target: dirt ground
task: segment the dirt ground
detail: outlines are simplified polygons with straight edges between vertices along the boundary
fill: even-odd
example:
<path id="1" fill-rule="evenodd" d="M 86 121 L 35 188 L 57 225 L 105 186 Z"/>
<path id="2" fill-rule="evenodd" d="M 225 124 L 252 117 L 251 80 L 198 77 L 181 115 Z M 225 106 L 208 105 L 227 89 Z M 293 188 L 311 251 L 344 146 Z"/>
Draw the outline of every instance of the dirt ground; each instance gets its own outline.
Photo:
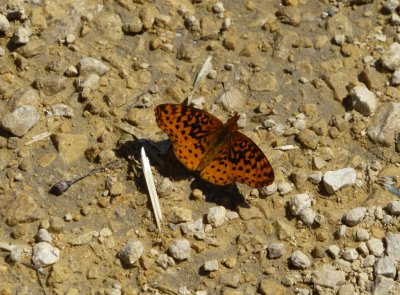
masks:
<path id="1" fill-rule="evenodd" d="M 400 294 L 399 257 L 393 253 L 400 252 L 400 204 L 397 200 L 398 184 L 394 183 L 389 190 L 380 181 L 384 175 L 396 180 L 400 175 L 400 3 L 396 0 L 319 0 L 256 1 L 160 0 L 0 1 L 0 294 L 235 294 Z M 225 121 L 236 112 L 240 113 L 242 131 L 264 151 L 275 171 L 275 184 L 259 190 L 240 184 L 218 187 L 201 180 L 198 175 L 185 169 L 172 154 L 167 136 L 155 123 L 154 109 L 160 102 L 182 103 L 190 93 L 197 74 L 208 56 L 212 56 L 212 69 L 194 93 L 192 103 Z M 140 162 L 140 147 L 145 147 L 155 178 L 163 219 L 158 233 Z M 52 194 L 51 187 L 61 181 L 74 179 L 104 165 L 108 167 L 74 183 L 61 195 Z M 351 174 L 339 177 L 342 186 L 329 192 L 327 172 L 348 168 Z M 222 214 L 216 222 L 212 217 L 213 209 Z M 182 247 L 176 254 L 172 248 L 178 241 Z M 353 221 L 348 212 L 362 215 Z"/>

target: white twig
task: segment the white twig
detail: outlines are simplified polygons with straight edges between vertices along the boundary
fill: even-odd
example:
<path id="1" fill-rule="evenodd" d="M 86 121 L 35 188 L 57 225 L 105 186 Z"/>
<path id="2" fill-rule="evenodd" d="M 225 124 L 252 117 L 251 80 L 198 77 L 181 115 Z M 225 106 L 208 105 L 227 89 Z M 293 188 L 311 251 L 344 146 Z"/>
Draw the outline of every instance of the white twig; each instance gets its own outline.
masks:
<path id="1" fill-rule="evenodd" d="M 212 56 L 208 56 L 207 58 L 200 69 L 197 75 L 193 84 L 193 87 L 187 98 L 187 104 L 190 105 L 191 100 L 194 93 L 198 88 L 200 84 L 205 77 L 209 74 L 212 69 L 212 65 L 211 60 L 212 60 Z"/>
<path id="2" fill-rule="evenodd" d="M 25 145 L 29 145 L 46 138 L 50 136 L 52 134 L 49 132 L 46 132 L 39 134 L 35 136 L 32 136 L 30 141 L 26 142 Z"/>
<path id="3" fill-rule="evenodd" d="M 151 170 L 149 160 L 146 155 L 144 147 L 142 147 L 141 152 L 141 160 L 146 183 L 150 197 L 157 226 L 159 232 L 161 232 L 161 228 L 160 223 L 162 219 L 162 215 L 161 211 L 158 197 L 155 186 L 154 181 L 153 175 Z"/>
<path id="4" fill-rule="evenodd" d="M 294 149 L 298 149 L 300 147 L 293 145 L 286 145 L 282 146 L 279 146 L 274 148 L 274 150 L 278 150 L 285 151 Z"/>

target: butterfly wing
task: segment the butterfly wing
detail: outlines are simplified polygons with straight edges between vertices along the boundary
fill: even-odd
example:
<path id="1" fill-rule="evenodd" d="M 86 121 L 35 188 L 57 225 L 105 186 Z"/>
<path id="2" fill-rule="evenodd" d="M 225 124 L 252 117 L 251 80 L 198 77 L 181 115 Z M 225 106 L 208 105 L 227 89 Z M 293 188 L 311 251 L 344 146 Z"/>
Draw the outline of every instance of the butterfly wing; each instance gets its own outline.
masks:
<path id="1" fill-rule="evenodd" d="M 236 131 L 231 134 L 229 145 L 225 146 L 210 163 L 210 164 L 201 171 L 200 176 L 204 179 L 215 184 L 222 185 L 237 182 L 244 183 L 252 187 L 259 188 L 269 185 L 274 181 L 274 172 L 267 158 L 261 150 L 250 138 L 239 132 Z"/>
<path id="2" fill-rule="evenodd" d="M 180 162 L 186 167 L 191 170 L 196 170 L 202 159 L 205 151 L 214 138 L 214 132 L 222 127 L 222 122 L 214 116 L 204 111 L 191 107 L 178 104 L 161 104 L 156 107 L 155 110 L 156 121 L 158 125 L 168 136 L 172 142 L 174 152 Z"/>

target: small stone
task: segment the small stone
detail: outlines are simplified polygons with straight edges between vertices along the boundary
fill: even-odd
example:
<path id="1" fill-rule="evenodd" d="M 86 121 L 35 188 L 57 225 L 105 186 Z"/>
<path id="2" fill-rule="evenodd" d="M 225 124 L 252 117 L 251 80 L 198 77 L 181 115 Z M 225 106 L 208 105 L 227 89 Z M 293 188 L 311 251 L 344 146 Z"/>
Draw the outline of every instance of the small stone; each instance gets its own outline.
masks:
<path id="1" fill-rule="evenodd" d="M 205 233 L 204 229 L 203 222 L 202 218 L 200 218 L 193 222 L 189 222 L 183 223 L 181 225 L 181 229 L 184 235 L 190 235 L 188 236 L 194 235 L 197 239 L 202 240 L 205 238 Z"/>
<path id="2" fill-rule="evenodd" d="M 173 185 L 173 184 L 169 178 L 163 178 L 161 182 L 157 188 L 157 191 L 160 197 L 164 197 L 168 196 L 172 193 L 174 188 Z M 196 189 L 191 193 L 193 194 Z"/>
<path id="3" fill-rule="evenodd" d="M 368 136 L 373 142 L 383 144 L 381 145 L 388 146 L 393 145 L 396 137 L 395 135 L 399 132 L 400 120 L 400 103 L 388 102 L 379 107 L 367 131 Z"/>
<path id="4" fill-rule="evenodd" d="M 361 244 L 360 242 L 357 248 L 357 251 L 364 257 L 368 256 L 370 254 L 367 246 L 365 242 L 361 242 Z"/>
<path id="5" fill-rule="evenodd" d="M 39 230 L 36 236 L 36 241 L 39 242 L 43 242 L 52 243 L 52 238 L 50 234 L 46 229 L 43 228 Z"/>
<path id="6" fill-rule="evenodd" d="M 395 70 L 392 75 L 391 79 L 391 83 L 393 86 L 397 86 L 400 85 L 400 68 L 396 70 Z"/>
<path id="7" fill-rule="evenodd" d="M 55 104 L 50 107 L 50 111 L 53 116 L 59 116 L 69 118 L 73 118 L 74 116 L 74 111 L 70 106 L 63 104 Z"/>
<path id="8" fill-rule="evenodd" d="M 374 267 L 374 272 L 375 276 L 379 276 L 380 275 L 391 278 L 395 278 L 396 274 L 396 259 L 392 256 L 386 256 L 381 258 L 379 258 Z"/>
<path id="9" fill-rule="evenodd" d="M 60 250 L 57 248 L 46 242 L 42 242 L 35 244 L 33 248 L 32 261 L 37 267 L 44 267 L 55 263 L 59 260 L 60 256 Z"/>
<path id="10" fill-rule="evenodd" d="M 386 208 L 391 215 L 395 215 L 396 216 L 400 215 L 400 201 L 392 201 L 388 203 Z"/>
<path id="11" fill-rule="evenodd" d="M 299 217 L 302 222 L 306 225 L 310 226 L 314 224 L 316 222 L 316 218 L 318 218 L 318 216 L 316 212 L 311 208 L 307 208 L 302 211 L 301 212 Z"/>
<path id="12" fill-rule="evenodd" d="M 56 147 L 60 156 L 64 163 L 70 164 L 76 161 L 84 156 L 84 152 L 86 151 L 88 143 L 88 139 L 86 134 L 77 134 L 59 133 L 55 133 L 57 134 L 52 134 L 51 138 L 53 143 Z"/>
<path id="13" fill-rule="evenodd" d="M 391 44 L 389 49 L 385 51 L 381 57 L 381 59 L 382 65 L 388 69 L 393 71 L 399 68 L 400 68 L 400 44 L 396 42 L 395 42 Z"/>
<path id="14" fill-rule="evenodd" d="M 121 182 L 119 181 L 113 182 L 110 188 L 110 195 L 116 197 L 114 196 L 119 196 L 123 194 L 124 193 L 126 189 L 125 185 Z"/>
<path id="15" fill-rule="evenodd" d="M 82 78 L 77 80 L 77 86 L 80 90 L 87 89 L 92 90 L 96 90 L 98 86 L 98 83 L 100 79 L 100 76 L 94 73 L 88 73 L 82 80 Z"/>
<path id="16" fill-rule="evenodd" d="M 349 226 L 354 226 L 361 222 L 364 218 L 367 211 L 368 210 L 364 207 L 360 207 L 352 209 L 345 214 L 342 219 L 345 224 Z"/>
<path id="17" fill-rule="evenodd" d="M 305 147 L 311 149 L 316 149 L 318 145 L 319 141 L 319 137 L 317 135 L 314 131 L 307 129 L 303 129 L 305 130 L 300 131 L 297 136 L 297 140 Z"/>
<path id="18" fill-rule="evenodd" d="M 270 185 L 265 187 L 261 188 L 259 191 L 262 196 L 269 196 L 275 193 L 276 191 L 277 193 L 278 188 L 276 183 L 274 183 Z"/>
<path id="19" fill-rule="evenodd" d="M 10 24 L 8 20 L 4 15 L 0 14 L 0 32 L 4 34 L 7 32 L 10 27 Z"/>
<path id="20" fill-rule="evenodd" d="M 240 283 L 240 275 L 238 272 L 234 271 L 230 271 L 223 274 L 222 275 L 220 280 L 221 284 L 234 288 L 238 288 Z"/>
<path id="21" fill-rule="evenodd" d="M 33 126 L 35 126 L 39 119 L 39 115 L 35 107 L 30 105 L 22 105 L 15 109 L 13 113 L 4 116 L 1 121 L 2 126 L 4 130 L 8 131 L 14 135 L 20 137 L 24 136 Z"/>
<path id="22" fill-rule="evenodd" d="M 65 70 L 64 75 L 68 77 L 75 77 L 79 75 L 78 69 L 74 66 L 70 65 L 72 66 L 70 66 Z"/>
<path id="23" fill-rule="evenodd" d="M 337 295 L 351 295 L 355 294 L 355 289 L 353 285 L 351 284 L 344 284 L 346 285 L 342 285 L 338 290 Z"/>
<path id="24" fill-rule="evenodd" d="M 63 220 L 60 217 L 54 216 L 50 218 L 49 223 L 49 228 L 48 228 L 50 232 L 56 233 L 60 233 L 64 230 L 65 226 L 65 224 Z"/>
<path id="25" fill-rule="evenodd" d="M 89 74 L 94 73 L 100 76 L 104 75 L 106 73 L 110 70 L 110 68 L 102 62 L 94 58 L 90 57 L 85 57 L 80 60 L 77 67 L 79 70 L 80 75 L 85 75 Z"/>
<path id="26" fill-rule="evenodd" d="M 273 281 L 269 279 L 262 279 L 258 287 L 258 292 L 263 295 L 278 295 L 286 294 L 286 288 L 282 285 L 277 282 Z"/>
<path id="27" fill-rule="evenodd" d="M 213 271 L 217 271 L 219 268 L 219 264 L 217 260 L 215 258 L 214 260 L 210 260 L 205 262 L 203 266 L 204 270 L 207 271 L 211 272 Z"/>
<path id="28" fill-rule="evenodd" d="M 143 28 L 143 23 L 141 19 L 137 16 L 132 16 L 129 20 L 129 22 L 124 24 L 122 27 L 123 32 L 126 34 L 137 34 L 142 32 Z"/>
<path id="29" fill-rule="evenodd" d="M 366 242 L 367 246 L 371 254 L 377 257 L 379 257 L 383 255 L 385 248 L 384 250 L 384 245 L 382 241 L 380 239 L 374 238 L 372 238 Z"/>
<path id="30" fill-rule="evenodd" d="M 270 244 L 267 248 L 267 257 L 270 259 L 274 259 L 282 257 L 285 251 L 283 243 L 272 243 L 274 244 Z"/>
<path id="31" fill-rule="evenodd" d="M 319 286 L 330 288 L 334 288 L 343 284 L 346 282 L 346 274 L 345 272 L 340 270 L 336 270 L 330 265 L 323 265 L 323 266 L 317 269 L 313 272 L 313 283 Z"/>
<path id="32" fill-rule="evenodd" d="M 338 170 L 332 171 L 328 171 L 324 174 L 323 179 L 323 184 L 325 189 L 329 194 L 333 194 L 334 193 L 338 190 L 345 186 L 353 184 L 356 182 L 356 172 L 354 168 L 343 168 Z"/>
<path id="33" fill-rule="evenodd" d="M 175 264 L 175 263 L 172 257 L 171 257 L 166 254 L 161 254 L 157 257 L 156 262 L 157 264 L 164 269 L 166 269 L 170 266 L 176 265 Z"/>
<path id="34" fill-rule="evenodd" d="M 226 111 L 227 110 L 241 111 L 243 106 L 244 105 L 246 100 L 239 89 L 234 88 L 226 91 L 222 93 L 220 97 L 218 98 L 217 103 L 222 104 L 222 105 Z"/>
<path id="35" fill-rule="evenodd" d="M 353 106 L 355 110 L 362 114 L 366 116 L 368 116 L 375 111 L 376 107 L 376 97 L 374 93 L 368 90 L 368 88 L 363 85 L 358 85 L 360 86 L 356 86 L 351 89 L 350 94 L 353 100 Z"/>
<path id="36" fill-rule="evenodd" d="M 346 260 L 347 261 L 353 261 L 357 259 L 359 255 L 356 249 L 352 248 L 348 248 L 344 250 L 342 254 L 342 258 Z"/>
<path id="37" fill-rule="evenodd" d="M 91 242 L 94 236 L 98 236 L 98 232 L 96 231 L 91 231 L 82 234 L 70 241 L 70 244 L 74 246 L 78 246 L 87 244 Z"/>
<path id="38" fill-rule="evenodd" d="M 298 215 L 305 209 L 311 206 L 311 199 L 309 195 L 307 194 L 297 194 L 291 198 L 288 202 L 288 205 L 289 209 L 293 215 L 297 216 Z"/>
<path id="39" fill-rule="evenodd" d="M 385 234 L 386 249 L 386 253 L 388 256 L 392 256 L 399 260 L 400 257 L 400 250 L 399 252 L 400 246 L 400 234 L 394 234 L 390 232 L 389 232 Z"/>
<path id="40" fill-rule="evenodd" d="M 249 89 L 255 91 L 265 91 L 270 92 L 275 90 L 278 84 L 274 74 L 273 73 L 265 72 L 257 72 L 249 81 Z"/>
<path id="41" fill-rule="evenodd" d="M 281 195 L 285 195 L 291 191 L 293 190 L 292 185 L 288 182 L 281 182 L 277 184 L 277 189 Z"/>
<path id="42" fill-rule="evenodd" d="M 376 256 L 371 255 L 367 255 L 364 260 L 363 266 L 366 267 L 371 267 L 375 265 L 376 258 L 374 257 Z"/>
<path id="43" fill-rule="evenodd" d="M 99 233 L 100 237 L 108 237 L 112 236 L 112 232 L 111 229 L 107 228 L 102 228 L 104 229 L 101 229 Z"/>
<path id="44" fill-rule="evenodd" d="M 357 241 L 366 241 L 370 238 L 370 234 L 369 234 L 368 230 L 361 228 L 358 229 L 357 228 L 354 234 L 354 240 Z"/>
<path id="45" fill-rule="evenodd" d="M 10 253 L 8 257 L 12 262 L 18 262 L 22 260 L 24 250 L 23 247 L 15 246 L 13 246 L 10 251 Z"/>
<path id="46" fill-rule="evenodd" d="M 189 222 L 192 221 L 192 214 L 193 216 L 192 210 L 188 209 L 189 208 L 177 207 L 172 207 L 170 213 L 170 219 L 169 217 L 170 222 L 175 223 Z"/>
<path id="47" fill-rule="evenodd" d="M 143 243 L 140 241 L 129 240 L 125 246 L 118 252 L 118 257 L 120 258 L 121 262 L 128 266 L 132 266 L 135 262 L 139 260 L 143 253 L 144 249 Z"/>
<path id="48" fill-rule="evenodd" d="M 224 6 L 222 2 L 218 2 L 214 4 L 212 8 L 215 13 L 223 13 L 225 10 Z"/>
<path id="49" fill-rule="evenodd" d="M 177 239 L 172 242 L 168 249 L 170 255 L 175 259 L 180 260 L 184 260 L 190 258 L 190 243 L 188 240 L 184 239 Z"/>
<path id="50" fill-rule="evenodd" d="M 28 43 L 29 43 L 29 37 L 30 37 L 32 33 L 30 29 L 23 27 L 19 27 L 14 33 L 12 40 L 13 40 L 14 44 L 19 45 L 24 45 Z"/>
<path id="51" fill-rule="evenodd" d="M 47 75 L 48 76 L 39 77 L 35 80 L 33 86 L 38 90 L 39 90 L 45 94 L 45 95 L 52 96 L 60 92 L 66 88 L 66 78 L 57 76 Z"/>
<path id="52" fill-rule="evenodd" d="M 293 266 L 299 269 L 306 269 L 310 267 L 311 266 L 311 262 L 307 255 L 298 250 L 294 252 L 293 252 L 291 256 L 290 257 L 290 261 Z"/>
<path id="53" fill-rule="evenodd" d="M 388 278 L 383 276 L 379 276 L 375 279 L 374 283 L 373 294 L 376 295 L 381 295 L 394 294 L 399 291 L 399 286 L 392 278 Z"/>
<path id="54" fill-rule="evenodd" d="M 338 257 L 340 252 L 340 248 L 338 246 L 334 245 L 330 245 L 329 247 L 328 245 L 327 251 L 330 256 L 334 258 Z"/>
<path id="55" fill-rule="evenodd" d="M 225 220 L 226 209 L 222 206 L 216 206 L 218 207 L 213 207 L 209 209 L 207 216 L 207 220 L 209 224 L 210 224 L 214 227 L 219 227 L 224 224 Z"/>

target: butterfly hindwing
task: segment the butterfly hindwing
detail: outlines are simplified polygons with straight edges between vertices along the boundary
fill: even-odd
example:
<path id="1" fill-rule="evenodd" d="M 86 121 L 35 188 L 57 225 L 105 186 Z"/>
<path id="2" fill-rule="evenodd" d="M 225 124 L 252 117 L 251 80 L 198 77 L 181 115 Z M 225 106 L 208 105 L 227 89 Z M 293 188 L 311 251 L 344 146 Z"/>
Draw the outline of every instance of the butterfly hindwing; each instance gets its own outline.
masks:
<path id="1" fill-rule="evenodd" d="M 253 187 L 260 188 L 271 184 L 274 180 L 274 173 L 271 164 L 260 148 L 249 138 L 240 132 L 233 132 L 230 139 L 229 154 L 228 159 L 231 166 L 230 172 L 234 181 L 246 184 Z"/>

